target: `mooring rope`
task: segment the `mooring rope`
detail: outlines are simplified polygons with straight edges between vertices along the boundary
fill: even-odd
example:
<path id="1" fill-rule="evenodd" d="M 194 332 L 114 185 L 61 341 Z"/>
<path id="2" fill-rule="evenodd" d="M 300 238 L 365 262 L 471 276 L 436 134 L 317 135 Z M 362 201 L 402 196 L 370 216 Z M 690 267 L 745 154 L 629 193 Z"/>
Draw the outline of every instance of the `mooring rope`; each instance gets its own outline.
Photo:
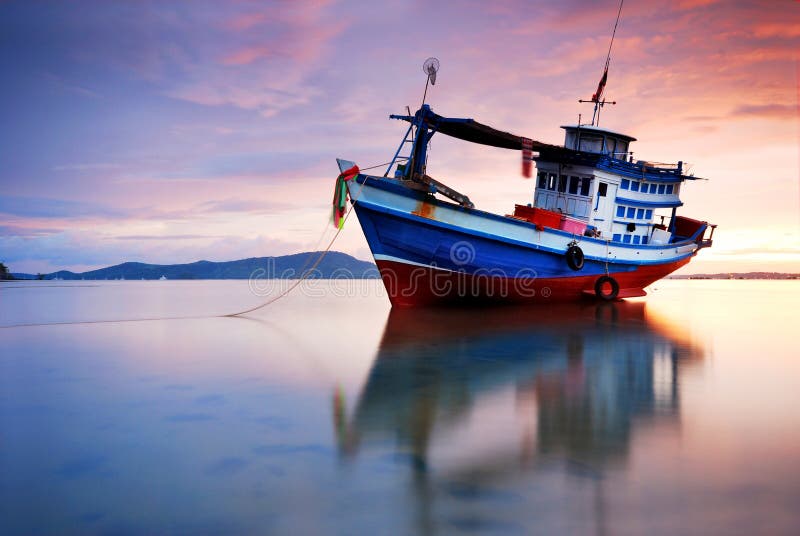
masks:
<path id="1" fill-rule="evenodd" d="M 220 316 L 227 317 L 234 317 L 242 315 L 264 308 L 281 299 L 290 293 L 309 277 L 320 264 L 333 245 L 340 234 L 358 199 L 364 191 L 369 176 L 365 175 L 364 182 L 355 197 L 351 198 L 351 204 L 344 217 L 341 226 L 337 228 L 336 232 L 325 249 L 321 252 L 319 256 L 312 266 L 305 272 L 301 269 L 302 275 L 289 287 L 284 291 L 261 304 L 242 311 Z M 377 168 L 391 164 L 393 162 L 388 162 L 363 168 L 359 168 L 359 172 Z M 323 235 L 327 231 L 328 225 L 323 231 Z M 310 255 L 305 264 L 313 257 Z"/>
<path id="2" fill-rule="evenodd" d="M 28 327 L 95 324 L 137 322 L 172 320 L 181 320 L 237 317 L 266 307 L 288 295 L 313 273 L 330 250 L 343 229 L 343 224 L 336 232 L 328 244 L 310 268 L 305 268 L 313 257 L 313 253 L 310 254 L 300 271 L 302 275 L 289 288 L 261 304 L 239 312 L 227 314 L 208 315 L 147 317 L 143 318 L 123 319 L 72 321 L 34 323 L 24 323 L 0 326 L 0 330 L 21 327 Z M 365 176 L 364 183 L 355 197 L 351 198 L 351 204 L 342 221 L 347 222 L 355 204 L 363 191 L 369 176 Z M 363 168 L 359 168 L 359 172 L 390 165 L 391 161 Z M 323 230 L 317 243 L 321 243 L 331 224 L 330 220 Z"/>
<path id="3" fill-rule="evenodd" d="M 94 320 L 72 321 L 64 321 L 37 323 L 24 323 L 0 326 L 0 329 L 5 329 L 25 327 L 53 326 L 70 325 L 96 324 L 117 323 L 142 322 L 152 321 L 171 320 L 203 319 L 214 318 L 219 315 L 212 316 L 185 316 L 163 317 L 151 317 L 127 319 Z"/>
<path id="4" fill-rule="evenodd" d="M 317 267 L 328 253 L 344 227 L 343 226 L 338 228 L 336 232 L 326 248 L 321 253 L 312 266 L 306 271 L 289 287 L 284 291 L 261 304 L 251 308 L 235 313 L 220 315 L 223 317 L 235 317 L 249 313 L 263 308 L 279 300 L 287 295 L 296 288 L 312 274 Z M 352 203 L 344 218 L 343 222 L 346 222 L 353 208 Z M 355 199 L 351 202 L 355 204 Z M 309 259 L 312 258 L 310 254 Z"/>

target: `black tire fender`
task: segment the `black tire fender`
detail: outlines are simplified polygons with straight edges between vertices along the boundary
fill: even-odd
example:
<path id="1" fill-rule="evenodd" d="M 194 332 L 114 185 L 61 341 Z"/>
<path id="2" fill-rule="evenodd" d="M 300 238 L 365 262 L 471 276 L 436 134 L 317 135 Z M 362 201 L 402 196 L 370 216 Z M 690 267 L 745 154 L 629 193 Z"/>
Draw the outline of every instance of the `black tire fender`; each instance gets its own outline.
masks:
<path id="1" fill-rule="evenodd" d="M 612 301 L 619 295 L 619 283 L 613 278 L 607 275 L 603 275 L 597 279 L 594 288 L 597 297 L 605 301 Z M 605 285 L 609 283 L 611 287 L 610 292 L 605 292 Z"/>
<path id="2" fill-rule="evenodd" d="M 576 245 L 572 245 L 567 249 L 565 254 L 567 263 L 570 268 L 575 271 L 578 271 L 582 269 L 584 265 L 584 254 L 580 247 Z"/>

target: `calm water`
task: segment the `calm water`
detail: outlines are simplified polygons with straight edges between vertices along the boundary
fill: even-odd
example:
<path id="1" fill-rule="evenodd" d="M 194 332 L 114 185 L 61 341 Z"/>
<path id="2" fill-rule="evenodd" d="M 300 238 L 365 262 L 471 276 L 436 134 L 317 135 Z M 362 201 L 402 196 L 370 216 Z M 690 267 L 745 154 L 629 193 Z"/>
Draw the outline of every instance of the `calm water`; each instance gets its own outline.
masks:
<path id="1" fill-rule="evenodd" d="M 243 282 L 48 282 L 0 285 L 0 325 L 196 316 L 190 319 L 24 326 L 0 329 L 0 533 L 227 534 L 558 534 L 800 534 L 800 353 L 797 349 L 800 282 L 668 281 L 657 283 L 647 299 L 603 306 L 455 311 L 391 311 L 378 282 L 358 282 L 355 287 L 318 283 L 246 318 L 214 318 L 261 302 Z"/>

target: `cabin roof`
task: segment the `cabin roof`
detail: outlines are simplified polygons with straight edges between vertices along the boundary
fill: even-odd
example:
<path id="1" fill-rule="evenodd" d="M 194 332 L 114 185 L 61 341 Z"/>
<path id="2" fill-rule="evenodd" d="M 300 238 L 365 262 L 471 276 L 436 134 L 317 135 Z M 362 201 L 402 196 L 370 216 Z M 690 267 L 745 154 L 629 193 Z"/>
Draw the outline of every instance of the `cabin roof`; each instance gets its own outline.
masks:
<path id="1" fill-rule="evenodd" d="M 564 125 L 559 128 L 567 130 L 575 130 L 579 129 L 582 131 L 608 135 L 628 141 L 636 141 L 636 138 L 631 136 L 595 126 L 589 125 Z"/>

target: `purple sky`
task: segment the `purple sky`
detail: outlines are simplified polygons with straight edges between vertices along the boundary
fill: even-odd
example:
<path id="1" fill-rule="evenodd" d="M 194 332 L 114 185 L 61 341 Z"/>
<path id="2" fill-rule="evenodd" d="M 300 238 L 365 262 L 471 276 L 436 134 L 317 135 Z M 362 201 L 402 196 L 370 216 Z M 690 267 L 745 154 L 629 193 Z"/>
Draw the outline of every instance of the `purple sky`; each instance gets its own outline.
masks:
<path id="1" fill-rule="evenodd" d="M 418 107 L 425 79 L 420 63 L 433 55 L 443 64 L 428 102 L 442 115 L 468 117 L 543 141 L 562 143 L 560 125 L 575 122 L 578 114 L 592 111 L 576 100 L 590 97 L 601 75 L 617 1 L 404 2 L 0 2 L 0 118 L 0 259 L 14 271 L 82 270 L 131 260 L 166 263 L 276 255 L 313 248 L 326 224 L 338 156 L 354 160 L 363 167 L 389 160 L 406 128 L 387 115 Z M 694 173 L 712 180 L 692 182 L 683 192 L 683 214 L 720 224 L 714 248 L 702 252 L 691 271 L 800 270 L 799 98 L 800 2 L 785 0 L 738 2 L 707 0 L 627 1 L 619 25 L 606 94 L 621 103 L 604 111 L 603 125 L 636 136 L 635 157 L 662 162 L 688 161 Z M 429 168 L 432 175 L 469 195 L 480 208 L 507 214 L 516 202 L 530 202 L 534 183 L 519 178 L 519 154 L 434 137 Z M 369 259 L 359 227 L 353 219 L 335 248 Z"/>

